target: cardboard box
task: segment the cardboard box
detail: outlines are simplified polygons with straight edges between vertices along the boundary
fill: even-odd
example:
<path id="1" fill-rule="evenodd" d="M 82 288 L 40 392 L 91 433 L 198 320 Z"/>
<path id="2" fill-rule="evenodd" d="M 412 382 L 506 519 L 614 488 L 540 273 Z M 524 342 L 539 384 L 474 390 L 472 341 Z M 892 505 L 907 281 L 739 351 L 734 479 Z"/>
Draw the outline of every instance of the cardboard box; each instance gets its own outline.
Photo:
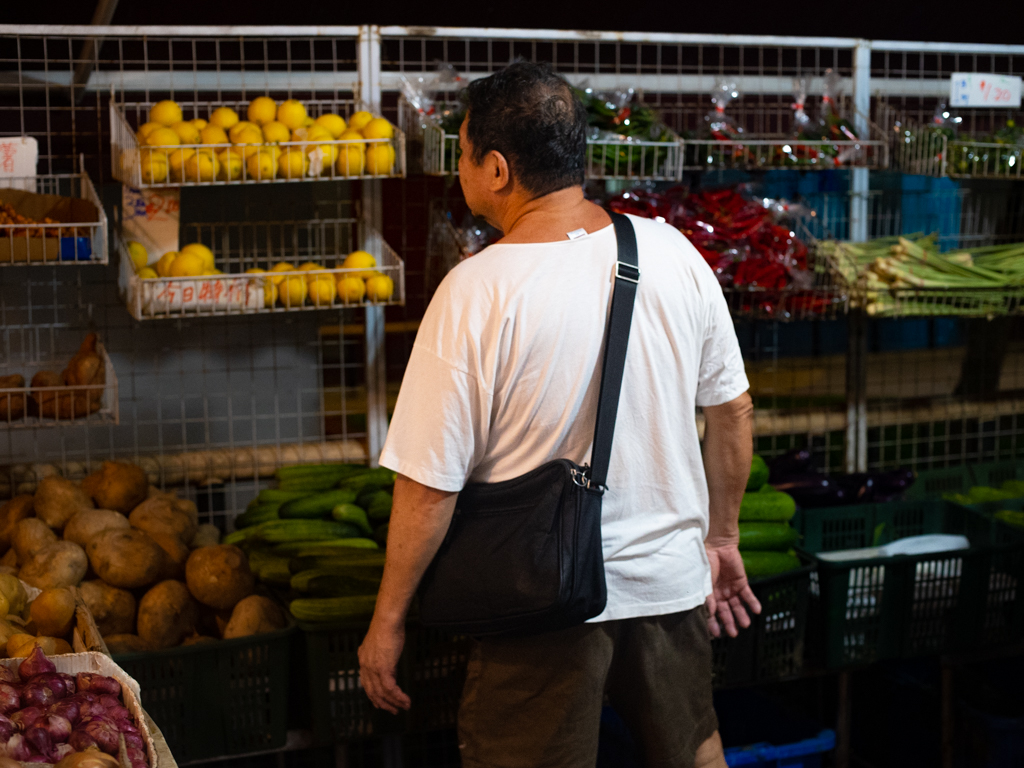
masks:
<path id="1" fill-rule="evenodd" d="M 18 214 L 40 222 L 47 217 L 69 227 L 56 229 L 60 237 L 40 237 L 27 233 L 13 234 L 16 229 L 23 229 L 23 225 L 0 225 L 0 263 L 48 262 L 63 261 L 89 261 L 93 259 L 92 239 L 96 228 L 101 227 L 101 213 L 93 203 L 86 199 L 38 194 L 18 189 L 0 188 L 0 202 L 11 205 Z M 79 224 L 77 231 L 72 228 Z"/>

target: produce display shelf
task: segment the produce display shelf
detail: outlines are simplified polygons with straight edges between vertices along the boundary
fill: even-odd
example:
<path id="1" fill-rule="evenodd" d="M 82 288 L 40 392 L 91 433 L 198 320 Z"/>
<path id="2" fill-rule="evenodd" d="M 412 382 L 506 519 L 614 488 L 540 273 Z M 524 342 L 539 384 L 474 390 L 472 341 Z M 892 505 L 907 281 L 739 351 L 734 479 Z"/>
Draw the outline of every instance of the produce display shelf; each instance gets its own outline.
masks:
<path id="1" fill-rule="evenodd" d="M 417 733 L 454 727 L 465 675 L 471 640 L 409 623 L 406 628 L 406 643 L 396 674 L 398 685 L 413 699 L 414 705 L 409 711 L 394 715 L 374 708 L 362 688 L 359 678 L 358 649 L 369 625 L 365 622 L 350 622 L 324 627 L 303 625 L 308 676 L 308 698 L 315 742 L 322 744 L 347 741 L 393 733 Z"/>
<path id="2" fill-rule="evenodd" d="M 723 286 L 723 292 L 733 317 L 785 321 L 816 320 L 832 320 L 845 314 L 849 307 L 849 292 L 844 282 L 836 276 L 827 260 L 819 258 L 812 250 L 808 255 L 807 273 L 811 276 L 811 285 L 803 285 L 793 282 L 781 289 L 749 285 L 737 286 L 732 284 Z"/>
<path id="3" fill-rule="evenodd" d="M 683 170 L 691 171 L 714 170 L 833 170 L 841 168 L 864 168 L 880 170 L 888 167 L 888 145 L 877 126 L 871 125 L 871 139 L 841 141 L 796 139 L 791 137 L 755 135 L 734 140 L 704 139 L 686 139 L 682 140 Z"/>
<path id="4" fill-rule="evenodd" d="M 894 145 L 894 164 L 905 173 L 938 177 L 947 176 L 958 179 L 990 179 L 1019 180 L 1024 178 L 1024 146 L 1017 144 L 977 141 L 967 138 L 951 138 L 944 133 L 926 128 L 918 128 L 911 123 L 899 136 Z"/>
<path id="5" fill-rule="evenodd" d="M 942 501 L 922 500 L 798 511 L 793 523 L 802 535 L 802 547 L 810 554 L 882 545 L 903 537 L 937 533 L 965 535 L 970 543 L 969 549 L 927 554 L 875 557 L 837 562 L 816 559 L 816 576 L 811 588 L 810 647 L 821 649 L 826 667 L 838 668 L 867 664 L 886 659 L 987 649 L 1020 639 L 1024 601 L 1019 586 L 1024 575 L 1024 536 L 1005 524 L 973 510 Z"/>
<path id="6" fill-rule="evenodd" d="M 376 231 L 368 230 L 355 219 L 339 218 L 296 221 L 266 222 L 224 222 L 192 225 L 183 229 L 182 243 L 199 242 L 212 249 L 216 266 L 223 274 L 182 277 L 143 278 L 138 275 L 124 243 L 120 243 L 120 288 L 130 314 L 137 320 L 291 312 L 405 304 L 405 266 L 403 261 Z M 357 276 L 369 270 L 341 267 L 346 255 L 355 250 L 365 250 L 375 257 L 376 265 L 371 269 L 392 279 L 393 291 L 389 298 L 375 300 L 365 297 L 357 301 L 343 302 L 338 297 L 315 304 L 307 295 L 300 304 L 286 298 L 287 280 L 325 275 L 336 281 L 343 276 Z M 276 263 L 287 262 L 297 267 L 306 260 L 321 264 L 326 268 L 317 270 L 269 272 Z M 252 268 L 268 270 L 262 273 L 245 273 Z M 276 290 L 278 299 L 267 305 Z M 153 254 L 150 267 L 156 263 Z"/>
<path id="7" fill-rule="evenodd" d="M 88 175 L 84 172 L 75 174 L 57 174 L 22 177 L 0 176 L 0 203 L 17 203 L 18 192 L 72 198 L 68 212 L 75 217 L 81 216 L 81 221 L 62 223 L 19 224 L 5 223 L 0 218 L 0 267 L 9 266 L 106 264 L 108 260 L 107 241 L 107 220 L 102 203 Z M 86 202 L 85 210 L 80 210 L 80 201 Z"/>
<path id="8" fill-rule="evenodd" d="M 810 584 L 814 566 L 811 558 L 802 555 L 803 567 L 781 574 L 751 580 L 750 585 L 762 606 L 761 614 L 751 614 L 751 627 L 741 630 L 735 639 L 724 636 L 712 640 L 714 685 L 718 687 L 729 687 L 797 677 L 802 670 Z"/>
<path id="9" fill-rule="evenodd" d="M 145 122 L 153 102 L 116 103 L 111 101 L 110 108 L 112 176 L 135 189 L 192 186 L 227 186 L 245 184 L 292 183 L 380 178 L 404 178 L 406 174 L 405 134 L 395 126 L 393 139 L 362 139 L 277 142 L 273 145 L 283 151 L 292 147 L 308 153 L 309 161 L 306 173 L 295 177 L 284 177 L 278 173 L 276 157 L 269 177 L 252 173 L 245 159 L 258 145 L 217 145 L 185 144 L 168 147 L 140 146 L 135 130 Z M 177 164 L 168 160 L 168 154 L 178 149 L 222 151 L 231 147 L 244 157 L 231 174 L 192 175 L 183 160 Z M 244 115 L 247 101 L 233 102 L 179 102 L 186 119 L 202 117 L 220 107 L 229 107 Z M 304 101 L 312 118 L 325 113 L 337 113 L 347 118 L 358 105 L 350 100 L 329 101 Z M 365 167 L 365 155 L 375 147 L 389 144 L 395 154 L 387 172 L 366 172 L 379 170 Z M 166 166 L 166 173 L 145 173 L 146 166 L 151 163 Z M 363 160 L 347 159 L 349 149 L 360 148 Z M 328 156 L 338 158 L 342 163 L 330 160 Z"/>
<path id="10" fill-rule="evenodd" d="M 203 643 L 159 651 L 116 655 L 113 660 L 140 684 L 142 705 L 161 726 L 166 743 L 180 763 L 217 757 L 243 754 L 282 747 L 286 742 L 291 644 L 296 631 L 293 626 L 286 629 L 242 638 Z"/>
<path id="11" fill-rule="evenodd" d="M 0 387 L 0 429 L 33 429 L 119 423 L 118 381 L 114 368 L 103 344 L 98 342 L 96 350 L 103 362 L 105 384 L 75 385 Z M 4 366 L 9 374 L 22 373 L 9 366 Z M 91 410 L 98 403 L 98 409 Z"/>

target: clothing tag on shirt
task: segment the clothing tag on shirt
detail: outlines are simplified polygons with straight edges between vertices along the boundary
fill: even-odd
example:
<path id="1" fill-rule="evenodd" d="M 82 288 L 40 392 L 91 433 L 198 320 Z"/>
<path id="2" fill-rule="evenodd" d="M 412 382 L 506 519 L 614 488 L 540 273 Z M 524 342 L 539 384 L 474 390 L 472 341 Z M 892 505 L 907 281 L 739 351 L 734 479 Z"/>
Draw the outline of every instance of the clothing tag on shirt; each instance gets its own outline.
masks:
<path id="1" fill-rule="evenodd" d="M 574 240 L 583 237 L 587 235 L 587 231 L 583 228 L 580 228 L 567 233 L 567 237 L 571 240 Z"/>

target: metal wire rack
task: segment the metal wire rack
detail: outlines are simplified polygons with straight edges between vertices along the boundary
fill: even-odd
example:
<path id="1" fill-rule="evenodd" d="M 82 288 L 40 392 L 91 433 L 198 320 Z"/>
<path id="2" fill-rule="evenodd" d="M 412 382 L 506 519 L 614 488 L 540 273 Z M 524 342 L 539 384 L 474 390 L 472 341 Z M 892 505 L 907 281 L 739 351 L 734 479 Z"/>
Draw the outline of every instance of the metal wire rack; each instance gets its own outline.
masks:
<path id="1" fill-rule="evenodd" d="M 360 237 L 357 219 L 322 219 L 318 220 L 271 222 L 228 222 L 185 226 L 182 241 L 202 243 L 213 251 L 215 264 L 222 274 L 187 277 L 140 277 L 123 242 L 120 246 L 120 283 L 128 310 L 138 320 L 324 310 L 343 305 L 348 307 L 398 305 L 405 302 L 404 263 L 376 231 Z M 377 286 L 356 286 L 362 295 L 345 294 L 344 279 L 371 277 L 378 274 L 390 278 L 392 291 L 387 295 L 375 293 Z M 340 266 L 348 253 L 358 250 L 369 251 L 377 263 L 371 268 L 347 268 Z M 329 280 L 328 286 L 313 286 L 313 282 L 324 276 Z M 310 266 L 300 270 L 295 262 L 304 261 Z M 283 264 L 291 268 L 283 271 L 278 268 Z M 252 273 L 254 269 L 274 274 Z"/>
<path id="2" fill-rule="evenodd" d="M 928 126 L 920 126 L 906 119 L 894 132 L 894 156 L 897 167 L 905 172 L 936 177 L 948 176 L 959 179 L 994 179 L 1017 180 L 1024 178 L 1021 168 L 1024 163 L 1024 145 L 976 140 L 965 137 L 952 138 L 948 133 Z"/>
<path id="3" fill-rule="evenodd" d="M 88 175 L 83 172 L 78 174 L 41 175 L 26 177 L 0 177 L 0 205 L 5 203 L 17 214 L 32 209 L 34 222 L 28 226 L 24 223 L 11 223 L 5 218 L 0 218 L 0 266 L 47 264 L 69 265 L 86 263 L 107 264 L 107 218 L 101 201 Z M 33 195 L 55 196 L 63 199 L 39 199 Z M 62 219 L 40 223 L 41 218 L 53 219 L 54 215 Z"/>
<path id="4" fill-rule="evenodd" d="M 111 101 L 110 107 L 112 175 L 135 188 L 151 188 L 185 186 L 205 186 L 321 180 L 404 177 L 406 172 L 405 137 L 400 128 L 394 128 L 394 138 L 303 141 L 299 140 L 283 141 L 266 144 L 219 144 L 183 143 L 172 147 L 140 146 L 138 136 L 129 123 L 130 118 L 141 127 L 153 103 L 140 102 L 118 105 Z M 352 101 L 318 101 L 305 103 L 312 117 L 327 113 L 343 114 L 347 119 L 354 108 Z M 180 103 L 184 114 L 199 117 L 200 110 L 208 114 L 223 106 L 244 112 L 245 102 Z M 280 157 L 292 150 L 303 155 L 299 163 L 286 164 Z"/>

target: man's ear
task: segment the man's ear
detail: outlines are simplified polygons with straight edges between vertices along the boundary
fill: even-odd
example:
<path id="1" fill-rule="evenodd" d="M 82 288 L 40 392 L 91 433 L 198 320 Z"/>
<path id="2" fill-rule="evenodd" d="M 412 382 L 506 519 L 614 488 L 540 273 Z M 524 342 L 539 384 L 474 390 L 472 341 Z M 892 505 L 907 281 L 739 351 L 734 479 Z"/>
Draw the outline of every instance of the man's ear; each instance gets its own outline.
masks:
<path id="1" fill-rule="evenodd" d="M 488 184 L 489 190 L 493 193 L 498 193 L 504 191 L 511 183 L 511 176 L 508 163 L 505 157 L 499 151 L 493 150 L 487 156 L 486 161 L 488 176 Z"/>

